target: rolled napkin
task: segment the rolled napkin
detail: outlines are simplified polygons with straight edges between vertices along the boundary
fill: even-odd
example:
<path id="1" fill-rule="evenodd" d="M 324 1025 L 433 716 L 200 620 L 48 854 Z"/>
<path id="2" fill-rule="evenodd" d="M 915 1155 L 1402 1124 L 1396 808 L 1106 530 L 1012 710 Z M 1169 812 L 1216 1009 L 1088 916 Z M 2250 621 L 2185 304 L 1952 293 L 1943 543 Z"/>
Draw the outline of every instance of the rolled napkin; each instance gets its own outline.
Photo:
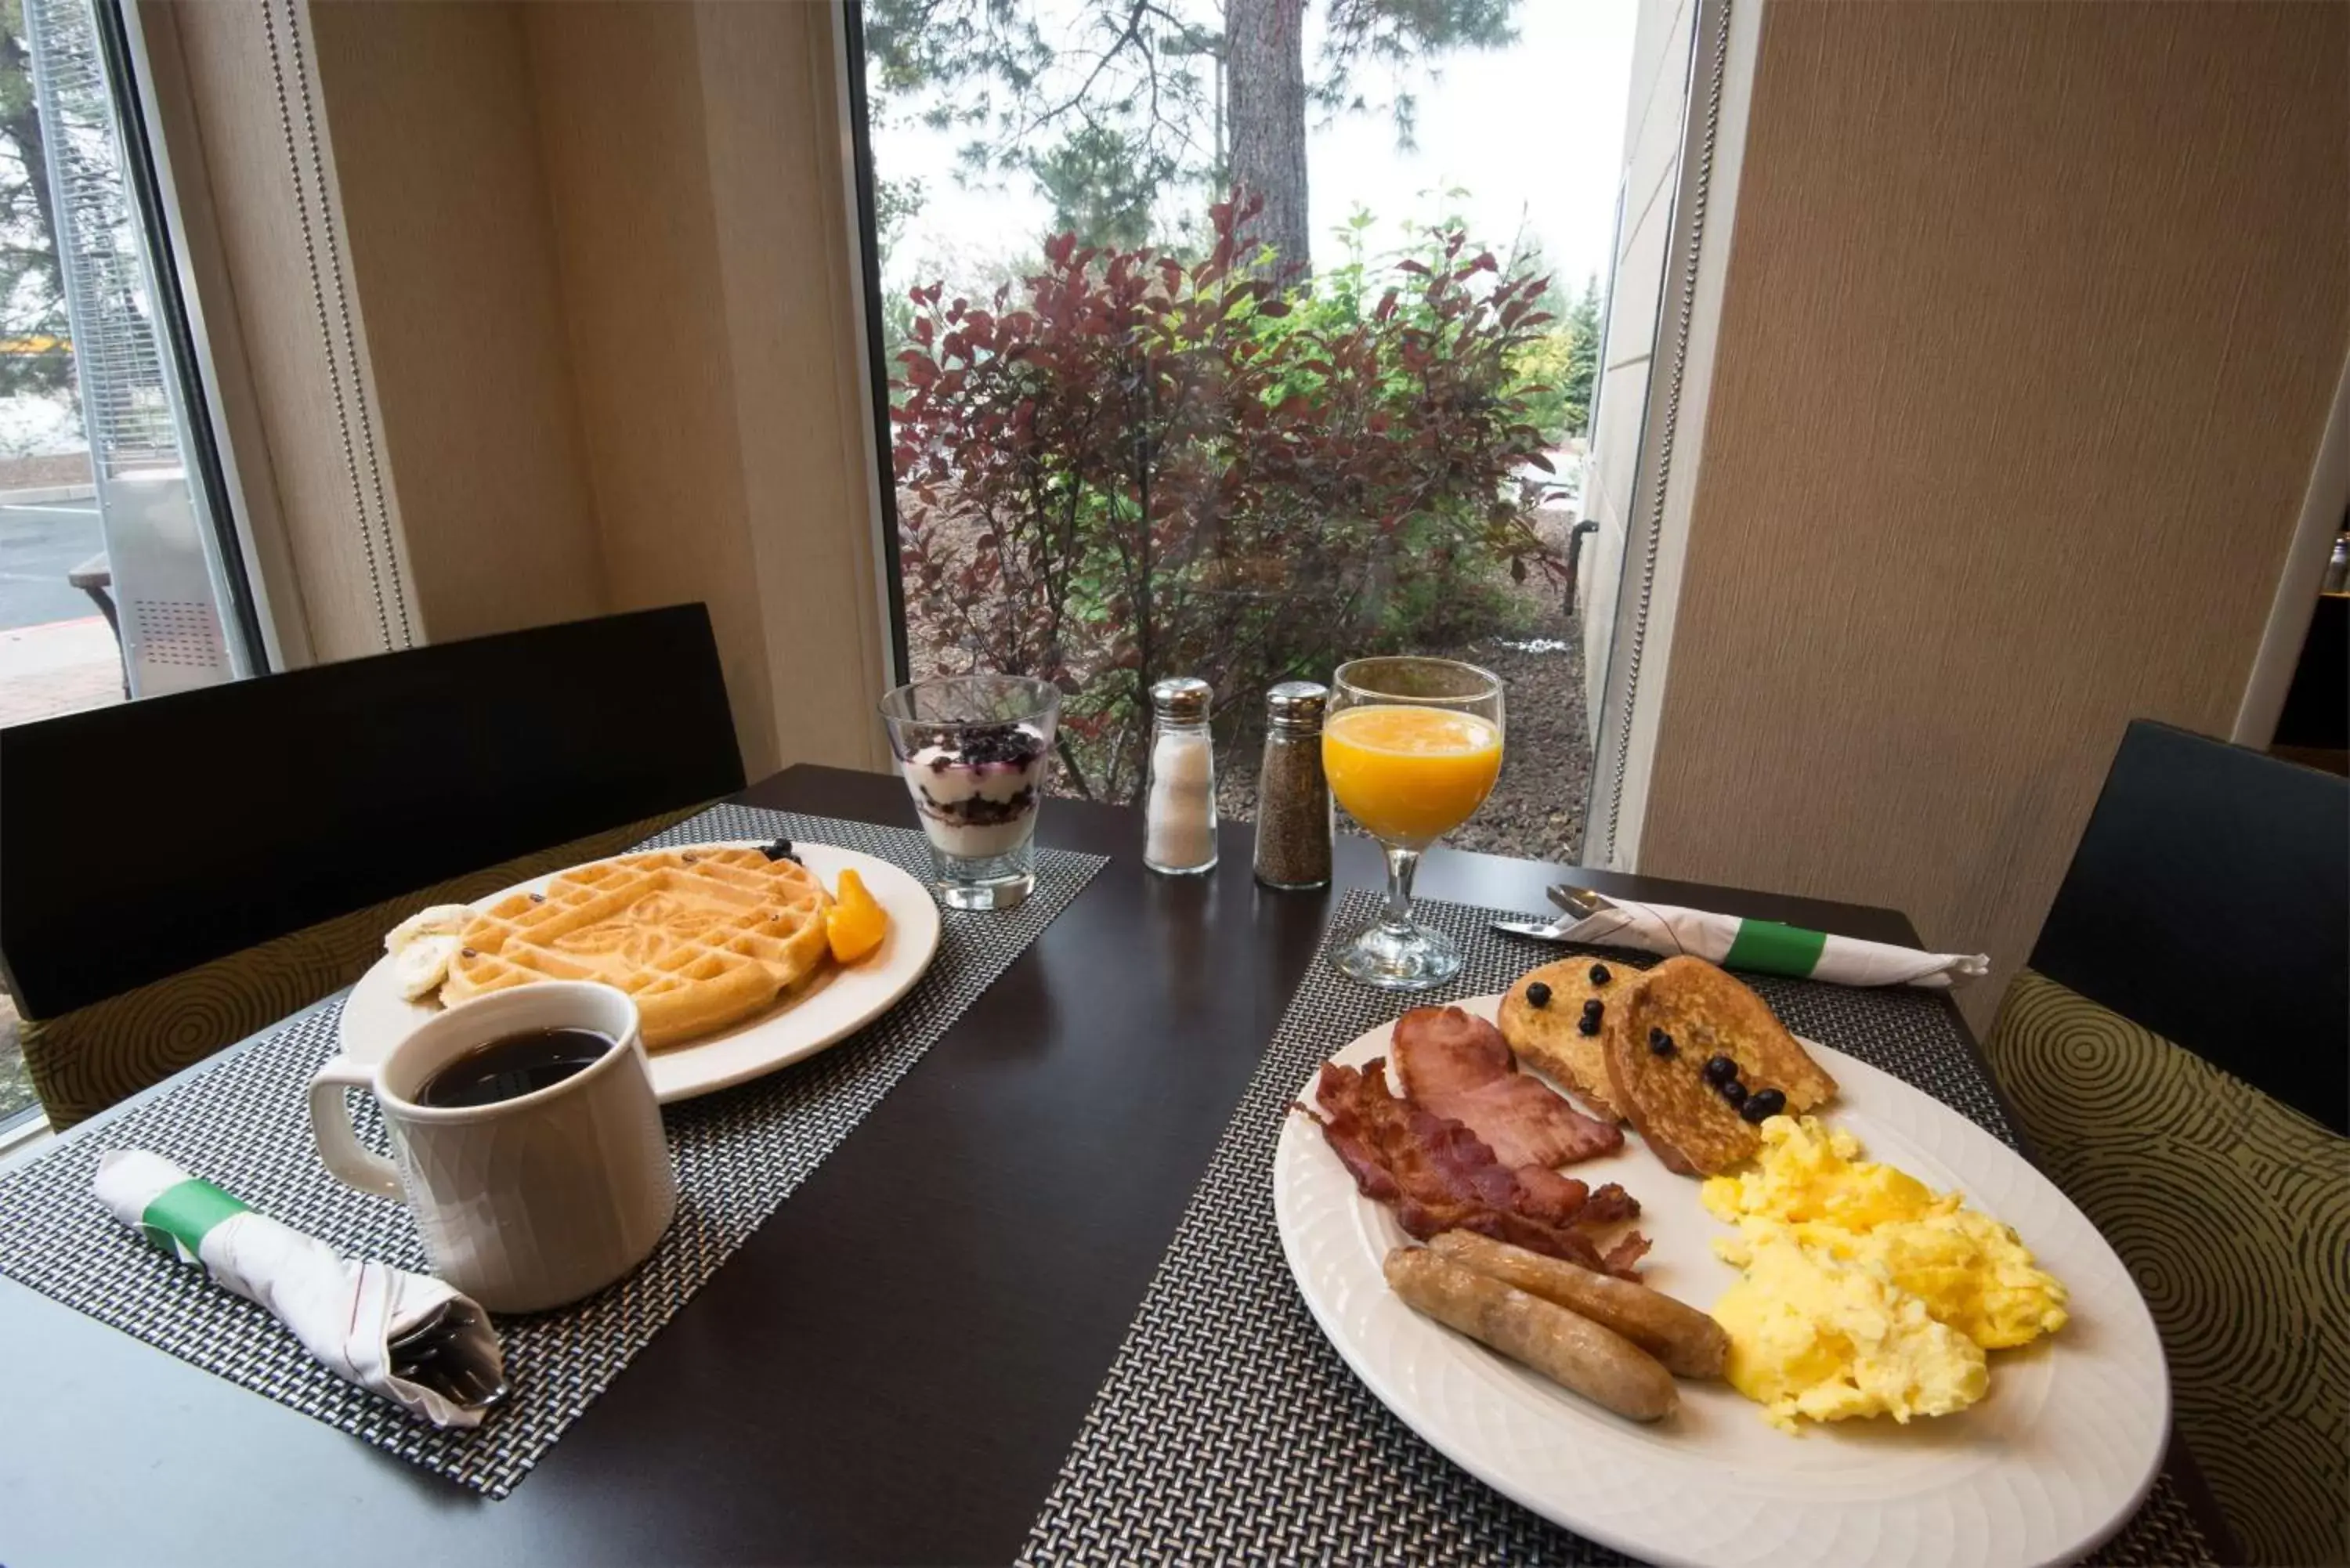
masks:
<path id="1" fill-rule="evenodd" d="M 1980 978 L 1989 971 L 1988 956 L 1935 953 L 1811 930 L 1783 924 L 1659 904 L 1611 901 L 1611 907 L 1560 929 L 1561 940 L 1627 947 L 1668 956 L 1692 954 L 1728 967 L 1856 986 L 1908 985 L 1946 990 L 1960 981 Z"/>
<path id="2" fill-rule="evenodd" d="M 197 1179 L 166 1158 L 147 1151 L 114 1150 L 101 1156 L 93 1192 L 119 1220 L 182 1262 L 202 1263 L 218 1284 L 266 1308 L 319 1360 L 338 1375 L 445 1428 L 473 1428 L 506 1391 L 500 1344 L 482 1307 L 444 1282 L 376 1262 L 345 1259 L 326 1243 L 260 1214 L 219 1188 Z"/>

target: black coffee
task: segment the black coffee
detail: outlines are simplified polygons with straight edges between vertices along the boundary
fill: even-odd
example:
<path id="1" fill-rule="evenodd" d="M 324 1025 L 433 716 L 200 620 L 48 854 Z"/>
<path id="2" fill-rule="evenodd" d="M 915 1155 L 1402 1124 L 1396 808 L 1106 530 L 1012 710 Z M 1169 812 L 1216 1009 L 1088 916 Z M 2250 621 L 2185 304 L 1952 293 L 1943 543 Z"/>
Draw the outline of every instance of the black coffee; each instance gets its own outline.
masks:
<path id="1" fill-rule="evenodd" d="M 482 1106 L 509 1100 L 559 1084 L 593 1064 L 615 1047 L 615 1041 L 602 1033 L 583 1028 L 565 1027 L 525 1032 L 493 1041 L 448 1064 L 426 1080 L 414 1096 L 420 1105 L 447 1108 Z"/>

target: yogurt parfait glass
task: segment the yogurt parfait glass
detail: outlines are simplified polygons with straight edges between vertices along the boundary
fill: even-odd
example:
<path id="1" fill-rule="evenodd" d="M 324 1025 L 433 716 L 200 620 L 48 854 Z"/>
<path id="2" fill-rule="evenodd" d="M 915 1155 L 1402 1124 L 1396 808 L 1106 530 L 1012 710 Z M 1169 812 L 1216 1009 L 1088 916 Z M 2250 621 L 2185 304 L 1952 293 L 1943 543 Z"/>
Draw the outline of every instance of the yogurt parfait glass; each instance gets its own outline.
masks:
<path id="1" fill-rule="evenodd" d="M 932 851 L 935 887 L 942 904 L 956 909 L 1009 909 L 1024 901 L 1035 885 L 1033 842 L 1037 815 L 1049 774 L 1061 699 L 1058 689 L 1041 680 L 996 673 L 922 680 L 889 691 L 879 704 L 898 767 L 910 790 Z"/>

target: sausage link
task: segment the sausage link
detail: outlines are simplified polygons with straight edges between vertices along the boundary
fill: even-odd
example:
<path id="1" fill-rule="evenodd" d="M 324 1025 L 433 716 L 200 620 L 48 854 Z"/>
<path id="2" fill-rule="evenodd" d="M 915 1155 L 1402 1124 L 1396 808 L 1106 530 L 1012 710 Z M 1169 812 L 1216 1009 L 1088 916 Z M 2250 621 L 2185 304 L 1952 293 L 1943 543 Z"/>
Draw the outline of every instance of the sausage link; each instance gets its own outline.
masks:
<path id="1" fill-rule="evenodd" d="M 1653 1357 L 1620 1335 L 1584 1317 L 1421 1247 L 1399 1247 L 1387 1255 L 1383 1268 L 1388 1284 L 1407 1304 L 1615 1412 L 1643 1422 L 1659 1419 L 1677 1407 L 1678 1393 L 1670 1374 Z"/>
<path id="2" fill-rule="evenodd" d="M 1654 1355 L 1673 1374 L 1710 1379 L 1721 1376 L 1728 1351 L 1728 1335 L 1710 1315 L 1644 1285 L 1601 1273 L 1468 1231 L 1453 1231 L 1438 1235 L 1430 1244 L 1439 1253 L 1521 1290 L 1582 1314 L 1628 1339 Z"/>

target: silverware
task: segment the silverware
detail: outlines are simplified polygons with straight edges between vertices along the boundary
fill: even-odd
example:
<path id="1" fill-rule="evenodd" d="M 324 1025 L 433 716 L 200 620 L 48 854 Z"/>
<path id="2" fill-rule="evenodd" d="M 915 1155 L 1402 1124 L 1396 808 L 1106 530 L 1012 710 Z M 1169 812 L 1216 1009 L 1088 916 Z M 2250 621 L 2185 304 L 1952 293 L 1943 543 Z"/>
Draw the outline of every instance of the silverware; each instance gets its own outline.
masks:
<path id="1" fill-rule="evenodd" d="M 510 1383 L 467 1351 L 463 1337 L 476 1323 L 475 1308 L 449 1299 L 387 1345 L 395 1376 L 430 1387 L 465 1407 L 486 1409 L 502 1402 L 510 1392 Z"/>
<path id="2" fill-rule="evenodd" d="M 1586 919 L 1614 907 L 1610 900 L 1589 889 L 1562 883 L 1549 886 L 1546 891 L 1552 902 L 1575 919 Z"/>
<path id="3" fill-rule="evenodd" d="M 1490 922 L 1492 929 L 1505 933 L 1549 941 L 1570 941 L 1567 929 L 1575 923 L 1613 908 L 1612 902 L 1591 890 L 1563 883 L 1549 886 L 1545 890 L 1551 901 L 1564 912 L 1560 918 L 1547 923 L 1527 920 L 1496 920 Z"/>
<path id="4" fill-rule="evenodd" d="M 1544 940 L 1564 942 L 1570 940 L 1565 933 L 1566 927 L 1574 922 L 1541 922 L 1523 920 L 1498 919 L 1489 922 L 1491 929 L 1504 933 Z"/>

